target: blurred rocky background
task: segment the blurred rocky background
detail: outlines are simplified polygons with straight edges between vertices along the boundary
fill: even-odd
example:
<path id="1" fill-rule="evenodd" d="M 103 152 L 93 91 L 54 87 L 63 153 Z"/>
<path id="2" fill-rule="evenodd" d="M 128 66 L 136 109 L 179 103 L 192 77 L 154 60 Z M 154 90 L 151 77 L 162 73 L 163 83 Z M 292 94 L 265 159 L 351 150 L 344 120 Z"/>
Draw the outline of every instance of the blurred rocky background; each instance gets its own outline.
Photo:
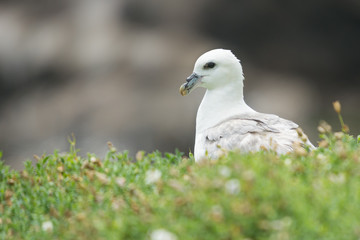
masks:
<path id="1" fill-rule="evenodd" d="M 177 148 L 186 153 L 193 149 L 196 111 L 205 91 L 200 89 L 185 97 L 180 96 L 178 88 L 192 71 L 195 60 L 204 52 L 214 48 L 230 48 L 241 59 L 245 74 L 245 100 L 257 111 L 277 114 L 300 124 L 315 144 L 318 139 L 316 128 L 320 120 L 327 120 L 336 130 L 340 128 L 331 104 L 335 100 L 340 100 L 343 107 L 343 116 L 353 135 L 360 133 L 360 2 L 356 0 L 333 1 L 329 0 L 282 1 L 278 0 L 239 1 L 231 0 L 222 1 L 208 0 L 191 1 L 147 0 L 103 0 L 15 1 L 0 1 L 0 146 L 5 162 L 15 168 L 21 169 L 24 161 L 32 158 L 33 154 L 52 153 L 56 148 L 63 152 L 68 149 L 67 137 L 74 133 L 81 154 L 95 153 L 102 158 L 107 150 L 106 142 L 111 141 L 120 151 L 129 150 L 132 156 L 139 150 L 151 151 L 156 150 L 173 152 Z"/>

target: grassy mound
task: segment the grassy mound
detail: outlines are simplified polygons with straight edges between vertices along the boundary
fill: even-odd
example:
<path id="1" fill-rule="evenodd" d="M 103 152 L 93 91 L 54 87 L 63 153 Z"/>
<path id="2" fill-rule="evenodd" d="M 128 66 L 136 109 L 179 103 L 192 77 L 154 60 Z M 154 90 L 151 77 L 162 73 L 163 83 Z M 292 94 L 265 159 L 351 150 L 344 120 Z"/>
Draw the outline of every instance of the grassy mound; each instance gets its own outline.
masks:
<path id="1" fill-rule="evenodd" d="M 75 148 L 75 142 L 71 140 L 70 151 L 64 154 L 55 153 L 51 155 L 40 157 L 35 165 L 26 162 L 24 171 L 10 171 L 8 167 L 0 162 L 0 239 L 151 239 L 155 240 L 196 239 L 360 239 L 360 149 L 357 140 L 347 134 L 341 133 L 327 133 L 326 126 L 321 129 L 323 139 L 318 149 L 309 153 L 304 148 L 289 155 L 278 156 L 271 152 L 261 152 L 249 154 L 231 153 L 217 161 L 195 164 L 192 157 L 186 159 L 179 151 L 174 154 L 156 152 L 145 155 L 141 151 L 137 155 L 137 160 L 133 161 L 124 153 L 118 153 L 112 145 L 106 157 L 103 161 L 90 154 L 87 158 L 79 157 Z"/>

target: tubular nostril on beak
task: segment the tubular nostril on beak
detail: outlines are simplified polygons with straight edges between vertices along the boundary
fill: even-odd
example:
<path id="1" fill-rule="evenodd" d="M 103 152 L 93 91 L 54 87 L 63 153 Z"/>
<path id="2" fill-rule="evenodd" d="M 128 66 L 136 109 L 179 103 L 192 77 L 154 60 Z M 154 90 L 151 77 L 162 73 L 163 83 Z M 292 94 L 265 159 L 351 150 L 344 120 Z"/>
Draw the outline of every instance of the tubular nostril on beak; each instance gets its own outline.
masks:
<path id="1" fill-rule="evenodd" d="M 182 84 L 179 90 L 181 95 L 184 95 L 182 96 L 189 94 L 191 90 L 195 88 L 199 83 L 201 79 L 201 77 L 195 73 L 193 73 L 188 77 L 186 79 L 186 83 Z"/>
<path id="2" fill-rule="evenodd" d="M 195 80 L 199 78 L 199 75 L 195 74 L 197 73 L 192 73 L 186 80 L 187 84 L 188 83 L 193 80 Z"/>

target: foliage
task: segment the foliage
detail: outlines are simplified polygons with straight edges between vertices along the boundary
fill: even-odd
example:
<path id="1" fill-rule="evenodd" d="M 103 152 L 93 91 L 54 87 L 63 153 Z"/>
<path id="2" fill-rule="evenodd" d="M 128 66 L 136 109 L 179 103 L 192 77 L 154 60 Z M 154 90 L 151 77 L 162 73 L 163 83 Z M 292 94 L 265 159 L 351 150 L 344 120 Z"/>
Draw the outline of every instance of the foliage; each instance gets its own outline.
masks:
<path id="1" fill-rule="evenodd" d="M 109 142 L 109 151 L 103 161 L 91 154 L 84 158 L 79 156 L 75 147 L 75 139 L 69 139 L 70 149 L 68 153 L 57 152 L 37 158 L 37 163 L 26 162 L 24 171 L 14 171 L 0 161 L 0 239 L 149 239 L 153 240 L 198 239 L 360 239 L 360 156 L 359 137 L 355 138 L 346 133 L 347 129 L 342 125 L 343 132 L 332 133 L 330 125 L 323 123 L 318 128 L 322 139 L 319 143 L 319 148 L 311 152 L 307 149 L 297 149 L 293 153 L 279 156 L 270 151 L 245 154 L 231 152 L 217 161 L 204 161 L 199 164 L 195 163 L 193 157 L 188 158 L 178 151 L 174 154 L 155 152 L 148 154 L 139 151 L 135 161 L 129 158 L 127 152 L 119 153 Z"/>
<path id="2" fill-rule="evenodd" d="M 287 155 L 278 156 L 272 152 L 265 151 L 256 153 L 244 154 L 232 152 L 217 161 L 211 161 L 195 164 L 193 158 L 185 158 L 179 151 L 174 154 L 157 152 L 146 154 L 138 152 L 136 161 L 132 161 L 125 152 L 119 154 L 111 144 L 106 159 L 102 161 L 91 154 L 86 158 L 79 157 L 75 148 L 75 141 L 70 141 L 71 145 L 69 153 L 57 153 L 40 157 L 35 165 L 28 161 L 23 171 L 13 171 L 0 162 L 0 239 L 155 239 L 153 232 L 161 229 L 169 233 L 167 239 L 358 239 L 360 235 L 360 149 L 356 138 L 341 132 L 333 134 L 325 131 L 321 135 L 323 139 L 320 143 L 321 147 L 310 153 L 297 152 Z"/>

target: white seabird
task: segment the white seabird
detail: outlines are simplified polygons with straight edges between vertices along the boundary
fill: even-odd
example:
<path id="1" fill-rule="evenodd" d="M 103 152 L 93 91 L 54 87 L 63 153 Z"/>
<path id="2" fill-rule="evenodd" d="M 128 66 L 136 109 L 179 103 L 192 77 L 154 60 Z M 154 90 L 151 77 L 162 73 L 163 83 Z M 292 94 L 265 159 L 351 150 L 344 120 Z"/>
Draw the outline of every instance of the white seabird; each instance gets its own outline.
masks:
<path id="1" fill-rule="evenodd" d="M 203 87 L 207 89 L 202 101 L 198 109 L 196 121 L 196 131 L 194 152 L 195 162 L 205 158 L 215 159 L 224 154 L 224 151 L 233 150 L 237 149 L 242 152 L 254 152 L 263 149 L 271 149 L 275 151 L 279 154 L 284 154 L 294 150 L 294 144 L 306 145 L 311 149 L 315 148 L 294 122 L 284 119 L 272 114 L 266 114 L 257 112 L 251 108 L 245 103 L 243 95 L 243 71 L 240 62 L 230 50 L 216 49 L 205 53 L 198 58 L 195 64 L 193 73 L 186 79 L 186 83 L 182 84 L 180 88 L 180 92 L 183 96 L 188 94 L 197 87 Z"/>

